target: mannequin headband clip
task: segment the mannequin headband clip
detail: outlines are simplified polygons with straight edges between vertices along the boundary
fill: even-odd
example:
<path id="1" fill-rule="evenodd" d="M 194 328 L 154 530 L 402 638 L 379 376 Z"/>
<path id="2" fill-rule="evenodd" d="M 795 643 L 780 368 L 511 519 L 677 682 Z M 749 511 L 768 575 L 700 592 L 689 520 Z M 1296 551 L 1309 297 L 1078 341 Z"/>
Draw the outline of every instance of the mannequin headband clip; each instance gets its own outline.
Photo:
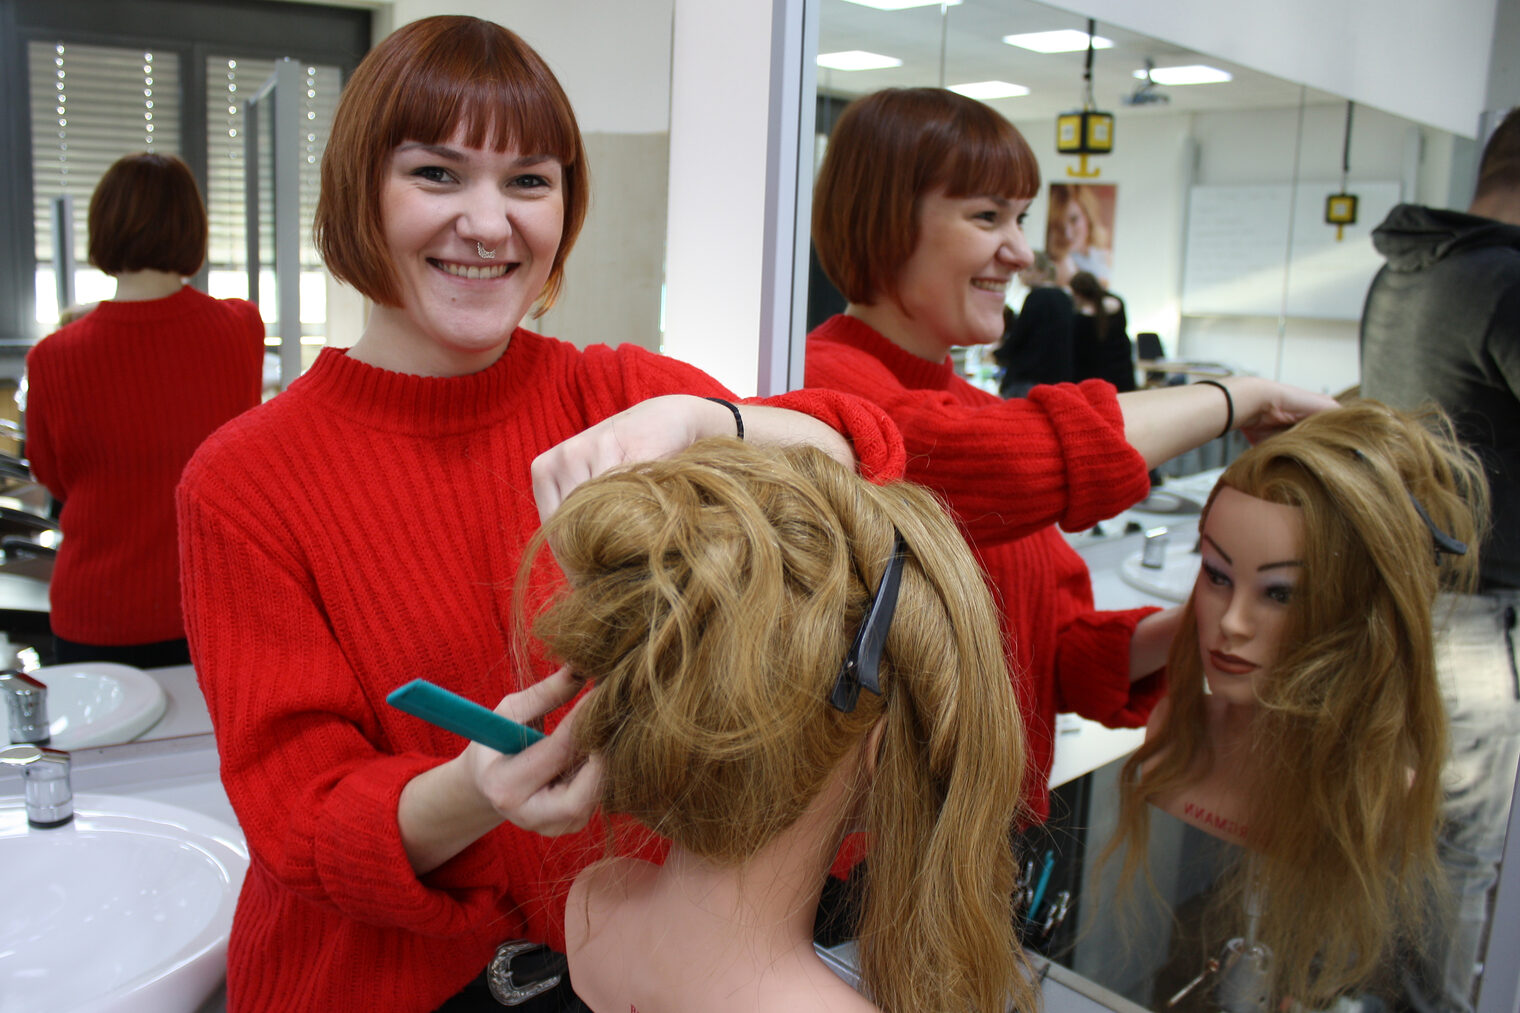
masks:
<path id="1" fill-rule="evenodd" d="M 893 552 L 866 615 L 841 666 L 830 697 L 830 703 L 841 712 L 853 712 L 862 688 L 881 695 L 879 669 L 885 642 L 897 604 L 903 567 L 907 550 L 902 534 L 894 529 Z"/>
<path id="2" fill-rule="evenodd" d="M 1436 524 L 1422 504 L 1411 492 L 1407 492 L 1411 503 L 1417 514 L 1429 530 L 1433 543 L 1434 562 L 1439 566 L 1442 553 L 1458 556 L 1465 555 L 1468 551 L 1468 545 L 1443 530 Z M 1353 448 L 1352 452 L 1358 461 L 1371 466 L 1364 454 L 1359 450 Z"/>

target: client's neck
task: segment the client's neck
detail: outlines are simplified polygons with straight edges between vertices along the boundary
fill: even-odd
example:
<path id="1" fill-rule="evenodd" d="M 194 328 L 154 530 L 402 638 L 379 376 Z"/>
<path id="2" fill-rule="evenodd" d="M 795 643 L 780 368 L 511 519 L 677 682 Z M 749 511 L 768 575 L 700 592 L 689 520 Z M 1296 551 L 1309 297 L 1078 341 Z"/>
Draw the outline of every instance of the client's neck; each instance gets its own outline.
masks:
<path id="1" fill-rule="evenodd" d="M 662 867 L 624 860 L 587 870 L 578 877 L 567 906 L 566 927 L 571 974 L 581 999 L 597 1013 L 623 1013 L 630 1008 L 659 1013 L 690 1013 L 720 1009 L 745 1013 L 782 1009 L 819 1013 L 875 1009 L 828 969 L 813 950 L 812 930 L 822 888 L 843 833 L 844 815 L 853 809 L 845 778 L 839 772 L 803 816 L 741 865 L 718 864 L 674 845 Z"/>
<path id="2" fill-rule="evenodd" d="M 811 955 L 814 918 L 828 870 L 839 843 L 837 808 L 816 806 L 743 865 L 717 865 L 674 846 L 658 876 L 658 906 L 671 915 L 661 923 L 681 926 L 682 935 L 720 946 L 735 959 L 765 962 L 800 949 Z"/>

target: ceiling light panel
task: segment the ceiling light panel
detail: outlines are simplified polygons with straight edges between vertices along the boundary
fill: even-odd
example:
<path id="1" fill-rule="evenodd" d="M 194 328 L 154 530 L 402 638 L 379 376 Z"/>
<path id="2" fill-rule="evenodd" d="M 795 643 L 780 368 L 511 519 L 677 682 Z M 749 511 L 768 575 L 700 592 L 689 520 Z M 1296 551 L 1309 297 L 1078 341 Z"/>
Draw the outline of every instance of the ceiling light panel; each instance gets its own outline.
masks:
<path id="1" fill-rule="evenodd" d="M 973 99 L 984 101 L 1028 95 L 1031 90 L 1025 86 L 997 80 L 948 85 L 949 90 Z"/>
<path id="2" fill-rule="evenodd" d="M 1004 36 L 1002 41 L 1006 44 L 1041 53 L 1058 53 L 1084 51 L 1088 48 L 1088 36 L 1086 32 L 1073 29 L 1060 30 Z M 1112 40 L 1094 35 L 1092 39 L 1093 49 L 1107 49 L 1113 46 Z"/>
<path id="3" fill-rule="evenodd" d="M 1153 67 L 1148 72 L 1150 79 L 1161 85 L 1173 86 L 1227 82 L 1233 79 L 1229 72 L 1206 65 L 1189 65 L 1174 67 Z M 1139 80 L 1147 77 L 1147 70 L 1135 70 L 1132 75 Z"/>
<path id="4" fill-rule="evenodd" d="M 955 6 L 960 4 L 963 0 L 844 0 L 849 3 L 880 10 L 891 11 L 930 6 L 940 6 L 942 2 L 947 6 Z"/>
<path id="5" fill-rule="evenodd" d="M 851 50 L 817 55 L 816 61 L 818 66 L 841 71 L 858 71 L 887 69 L 901 66 L 903 61 L 894 57 L 858 50 Z"/>

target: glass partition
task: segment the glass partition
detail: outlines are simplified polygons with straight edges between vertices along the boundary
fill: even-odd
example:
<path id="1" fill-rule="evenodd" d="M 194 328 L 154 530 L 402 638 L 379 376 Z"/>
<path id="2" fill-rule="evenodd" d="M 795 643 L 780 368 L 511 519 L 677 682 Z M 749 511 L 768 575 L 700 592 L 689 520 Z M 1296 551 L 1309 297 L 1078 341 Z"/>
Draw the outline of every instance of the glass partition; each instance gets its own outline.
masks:
<path id="1" fill-rule="evenodd" d="M 1178 382 L 1196 372 L 1256 374 L 1335 394 L 1359 383 L 1357 326 L 1368 285 L 1383 262 L 1370 243 L 1370 233 L 1397 202 L 1445 205 L 1453 169 L 1438 156 L 1459 146 L 1451 134 L 1160 40 L 1099 23 L 1091 59 L 1091 105 L 1113 115 L 1113 153 L 1081 159 L 1057 153 L 1058 118 L 1084 108 L 1088 21 L 1080 15 L 1022 0 L 971 0 L 883 11 L 865 0 L 820 0 L 815 172 L 823 156 L 831 127 L 850 100 L 885 87 L 945 86 L 987 102 L 1023 132 L 1039 159 L 1043 185 L 1024 226 L 1032 246 L 1098 275 L 1127 304 L 1130 336 L 1147 333 L 1138 382 Z M 1141 881 L 1125 913 L 1116 901 L 1112 867 L 1100 883 L 1095 857 L 1116 829 L 1118 764 L 1144 735 L 1138 731 L 1091 763 L 1073 761 L 1086 737 L 1116 734 L 1064 715 L 1057 731 L 1057 770 L 1064 770 L 1047 827 L 1029 836 L 1029 876 L 1047 885 L 1029 932 L 1030 943 L 1114 992 L 1154 1009 L 1219 1006 L 1218 972 L 1171 1003 L 1229 942 L 1207 918 L 1217 873 L 1239 857 L 1238 849 L 1185 822 L 1154 812 L 1150 847 L 1154 893 Z M 1086 553 L 1102 608 L 1131 607 L 1142 600 L 1104 600 L 1131 548 L 1102 550 Z M 809 328 L 845 306 L 815 262 L 807 299 Z M 955 362 L 968 380 L 996 393 L 995 364 L 977 348 Z M 1355 220 L 1338 226 L 1326 221 L 1328 198 L 1343 192 L 1358 196 Z M 1210 83 L 1179 83 L 1180 68 L 1207 68 Z M 1070 895 L 1065 920 L 1046 927 L 1061 893 Z M 1018 313 L 1028 290 L 1014 283 L 1007 306 Z M 1197 495 L 1206 495 L 1212 478 L 1205 475 Z M 1513 769 L 1494 775 L 1513 785 Z"/>

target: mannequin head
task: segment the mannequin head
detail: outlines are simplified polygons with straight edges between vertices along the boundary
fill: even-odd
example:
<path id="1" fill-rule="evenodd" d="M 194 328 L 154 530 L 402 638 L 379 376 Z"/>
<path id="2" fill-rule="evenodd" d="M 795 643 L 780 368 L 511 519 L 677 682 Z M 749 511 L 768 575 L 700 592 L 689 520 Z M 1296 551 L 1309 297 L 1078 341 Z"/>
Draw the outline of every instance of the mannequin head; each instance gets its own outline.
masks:
<path id="1" fill-rule="evenodd" d="M 1277 661 L 1295 587 L 1300 576 L 1303 521 L 1300 507 L 1267 501 L 1224 486 L 1214 495 L 1210 511 L 1200 527 L 1200 568 L 1191 602 L 1198 633 L 1197 650 L 1209 694 L 1232 705 L 1252 706 Z"/>
<path id="2" fill-rule="evenodd" d="M 713 866 L 741 866 L 805 814 L 843 764 L 852 791 L 822 843 L 825 865 L 846 829 L 862 827 L 873 835 L 870 884 L 862 908 L 861 947 L 865 987 L 882 1009 L 1001 1009 L 1009 997 L 1029 999 L 1011 919 L 1013 860 L 1007 843 L 1023 766 L 1022 733 L 989 593 L 958 530 L 929 492 L 908 484 L 873 485 L 811 447 L 770 451 L 732 440 L 712 440 L 673 457 L 613 472 L 578 487 L 541 532 L 568 577 L 568 587 L 534 625 L 549 650 L 597 687 L 577 715 L 577 742 L 605 760 L 604 811 L 627 815 Z M 863 690 L 852 712 L 839 711 L 829 700 L 841 667 L 893 555 L 896 531 L 905 544 L 899 591 L 879 667 L 881 694 Z"/>
<path id="3" fill-rule="evenodd" d="M 1211 496 L 1201 524 L 1205 568 L 1234 548 L 1256 573 L 1229 572 L 1242 585 L 1258 579 L 1250 605 L 1258 633 L 1268 626 L 1276 649 L 1259 655 L 1220 638 L 1239 629 L 1211 597 L 1219 588 L 1204 568 L 1187 607 L 1169 659 L 1169 710 L 1123 770 L 1119 845 L 1126 844 L 1125 879 L 1144 861 L 1147 804 L 1182 792 L 1212 772 L 1210 690 L 1251 708 L 1248 762 L 1230 778 L 1249 818 L 1253 881 L 1263 901 L 1259 934 L 1277 955 L 1277 993 L 1317 1003 L 1365 980 L 1395 940 L 1416 929 L 1439 880 L 1434 847 L 1446 731 L 1434 660 L 1436 591 L 1471 587 L 1476 555 L 1438 552 L 1435 530 L 1476 547 L 1485 491 L 1480 468 L 1449 436 L 1443 419 L 1417 419 L 1368 400 L 1313 417 L 1251 449 L 1227 468 Z M 1245 685 L 1199 653 L 1216 645 L 1262 667 L 1247 674 Z"/>

